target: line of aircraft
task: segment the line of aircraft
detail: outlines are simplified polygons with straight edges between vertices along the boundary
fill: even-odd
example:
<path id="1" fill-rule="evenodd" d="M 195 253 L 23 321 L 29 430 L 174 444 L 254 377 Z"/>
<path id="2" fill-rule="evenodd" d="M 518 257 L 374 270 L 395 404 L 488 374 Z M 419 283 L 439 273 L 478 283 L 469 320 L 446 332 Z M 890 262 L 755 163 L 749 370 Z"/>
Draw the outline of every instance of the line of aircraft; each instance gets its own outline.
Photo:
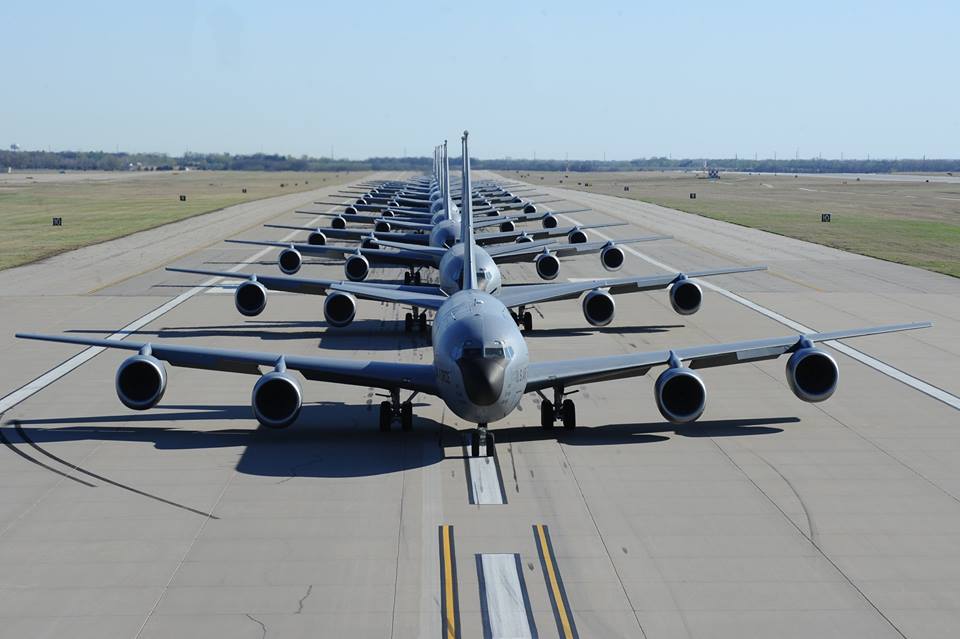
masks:
<path id="1" fill-rule="evenodd" d="M 551 361 L 531 361 L 523 333 L 533 330 L 532 305 L 580 298 L 584 319 L 594 328 L 610 324 L 615 317 L 615 295 L 665 289 L 674 310 L 683 316 L 699 311 L 704 297 L 697 278 L 762 270 L 762 266 L 720 268 L 695 272 L 556 283 L 563 258 L 599 253 L 602 268 L 619 271 L 626 259 L 621 245 L 667 239 L 656 235 L 612 241 L 589 241 L 588 230 L 611 224 L 560 226 L 557 215 L 585 210 L 551 211 L 526 188 L 492 181 L 472 182 L 467 134 L 463 132 L 459 186 L 451 176 L 446 142 L 435 149 L 431 175 L 361 184 L 365 190 L 342 192 L 355 199 L 340 212 L 301 211 L 331 218 L 330 227 L 265 225 L 308 233 L 306 242 L 226 241 L 280 248 L 278 263 L 282 276 L 172 268 L 168 271 L 239 279 L 233 302 L 241 314 L 254 317 L 265 310 L 268 290 L 325 296 L 322 314 L 332 328 L 348 326 L 361 312 L 360 301 L 377 301 L 411 308 L 405 317 L 405 330 L 431 331 L 433 358 L 430 364 L 359 360 L 54 335 L 17 334 L 22 338 L 137 351 L 120 364 L 115 381 L 117 396 L 129 409 L 149 410 L 162 399 L 168 380 L 164 362 L 169 365 L 257 375 L 250 399 L 254 415 L 267 428 L 286 428 L 297 420 L 304 398 L 296 372 L 307 380 L 379 388 L 388 392 L 390 399 L 380 404 L 379 429 L 390 430 L 397 422 L 404 431 L 413 427 L 413 399 L 421 394 L 437 397 L 459 417 L 477 426 L 471 433 L 471 455 L 490 454 L 493 435 L 487 426 L 513 413 L 526 393 L 540 395 L 541 428 L 576 428 L 576 408 L 571 396 L 576 386 L 644 375 L 653 368 L 665 367 L 654 384 L 654 400 L 664 418 L 675 425 L 694 422 L 706 407 L 706 387 L 697 369 L 774 359 L 787 354 L 786 377 L 793 394 L 805 402 L 827 400 L 836 390 L 840 372 L 834 357 L 817 346 L 819 342 L 928 327 L 929 323 L 900 324 L 645 352 L 634 352 Z M 343 259 L 344 280 L 295 277 L 304 264 L 303 254 Z M 499 268 L 502 264 L 532 262 L 543 283 L 511 283 Z M 403 283 L 366 281 L 373 268 L 401 268 Z M 437 269 L 437 284 L 423 283 L 423 269 Z M 540 222 L 540 229 L 517 228 L 528 222 Z"/>

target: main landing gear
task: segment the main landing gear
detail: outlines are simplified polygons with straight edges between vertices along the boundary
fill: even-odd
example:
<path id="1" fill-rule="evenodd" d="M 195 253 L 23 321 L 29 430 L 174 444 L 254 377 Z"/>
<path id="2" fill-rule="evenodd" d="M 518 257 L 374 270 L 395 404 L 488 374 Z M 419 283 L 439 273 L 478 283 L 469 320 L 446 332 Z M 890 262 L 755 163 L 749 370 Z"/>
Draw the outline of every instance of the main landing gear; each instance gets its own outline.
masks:
<path id="1" fill-rule="evenodd" d="M 545 429 L 552 429 L 557 422 L 561 422 L 564 428 L 570 430 L 576 428 L 576 416 L 575 403 L 569 399 L 564 399 L 565 395 L 569 395 L 575 393 L 564 393 L 562 388 L 558 387 L 554 389 L 554 400 L 550 402 L 541 392 L 540 394 L 542 399 L 540 407 L 541 417 L 541 427 Z"/>
<path id="2" fill-rule="evenodd" d="M 421 311 L 416 307 L 412 307 L 412 312 L 405 313 L 405 319 L 404 330 L 408 333 L 413 332 L 415 326 L 421 333 L 425 333 L 427 330 L 427 316 L 426 311 Z"/>
<path id="3" fill-rule="evenodd" d="M 401 403 L 398 389 L 391 390 L 390 401 L 384 401 L 380 403 L 379 418 L 379 427 L 381 432 L 390 432 L 392 425 L 398 421 L 403 431 L 410 431 L 412 427 L 413 414 L 412 407 L 412 401 L 417 393 L 415 393 L 405 401 Z"/>
<path id="4" fill-rule="evenodd" d="M 493 450 L 495 441 L 494 434 L 488 431 L 487 424 L 481 423 L 478 428 L 471 432 L 470 438 L 471 448 L 471 457 L 481 457 L 481 450 L 484 456 L 488 457 L 493 455 Z"/>
<path id="5" fill-rule="evenodd" d="M 522 327 L 524 332 L 530 332 L 533 328 L 533 318 L 531 312 L 525 310 L 525 306 L 520 306 L 516 312 L 511 311 L 511 315 L 518 326 Z"/>
<path id="6" fill-rule="evenodd" d="M 404 284 L 409 285 L 413 284 L 416 285 L 420 285 L 422 281 L 421 274 L 419 271 L 409 271 L 404 274 Z"/>

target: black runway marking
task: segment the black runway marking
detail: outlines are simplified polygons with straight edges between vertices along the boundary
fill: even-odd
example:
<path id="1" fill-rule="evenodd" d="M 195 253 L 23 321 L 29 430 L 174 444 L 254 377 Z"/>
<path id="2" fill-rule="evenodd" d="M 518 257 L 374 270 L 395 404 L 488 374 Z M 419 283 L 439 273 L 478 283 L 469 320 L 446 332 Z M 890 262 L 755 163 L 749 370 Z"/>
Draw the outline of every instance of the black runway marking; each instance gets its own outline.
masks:
<path id="1" fill-rule="evenodd" d="M 74 470 L 119 488 L 180 509 L 213 519 L 220 519 L 217 516 L 152 494 L 115 481 L 101 475 L 92 472 L 63 459 L 44 449 L 34 442 L 26 433 L 18 422 L 14 422 L 15 429 L 24 441 L 42 454 Z"/>
<path id="2" fill-rule="evenodd" d="M 92 488 L 96 488 L 96 485 L 83 480 L 45 464 L 22 451 L 9 440 L 4 432 L 4 429 L 0 428 L 0 441 L 12 451 L 24 459 L 53 473 L 81 484 Z M 15 423 L 18 428 L 20 426 Z"/>

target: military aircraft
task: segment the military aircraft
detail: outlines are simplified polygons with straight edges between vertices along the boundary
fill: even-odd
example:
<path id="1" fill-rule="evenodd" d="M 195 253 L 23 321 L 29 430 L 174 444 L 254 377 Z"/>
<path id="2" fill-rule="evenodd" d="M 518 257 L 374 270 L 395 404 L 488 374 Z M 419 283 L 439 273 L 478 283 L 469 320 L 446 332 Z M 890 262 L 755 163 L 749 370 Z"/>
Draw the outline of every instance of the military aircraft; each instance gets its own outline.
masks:
<path id="1" fill-rule="evenodd" d="M 819 342 L 929 327 L 927 322 L 794 335 L 730 343 L 531 363 L 524 339 L 505 304 L 479 286 L 469 198 L 465 198 L 462 234 L 464 247 L 461 287 L 439 307 L 432 327 L 433 361 L 429 363 L 384 362 L 98 339 L 56 335 L 18 334 L 20 338 L 139 351 L 122 362 L 114 379 L 119 400 L 131 409 L 143 410 L 156 406 L 165 392 L 167 377 L 162 361 L 177 366 L 259 375 L 251 394 L 252 411 L 261 424 L 270 428 L 285 428 L 297 420 L 303 401 L 301 386 L 291 371 L 298 371 L 307 379 L 388 390 L 391 399 L 380 404 L 380 428 L 388 431 L 396 420 L 407 431 L 413 423 L 413 398 L 420 394 L 437 396 L 459 417 L 478 426 L 471 434 L 471 455 L 491 454 L 489 424 L 505 417 L 516 409 L 525 393 L 540 394 L 541 427 L 552 428 L 559 420 L 567 429 L 576 427 L 575 406 L 567 390 L 573 386 L 645 375 L 652 367 L 666 366 L 654 385 L 654 400 L 665 419 L 676 424 L 691 423 L 701 416 L 706 406 L 706 388 L 696 369 L 772 359 L 789 353 L 785 372 L 792 392 L 803 401 L 816 402 L 828 399 L 837 388 L 839 369 L 833 356 L 815 346 Z M 470 194 L 468 136 L 463 132 L 464 194 Z M 405 401 L 399 397 L 403 389 L 412 393 Z M 261 375 L 260 367 L 273 368 Z M 552 390 L 552 401 L 543 393 Z"/>

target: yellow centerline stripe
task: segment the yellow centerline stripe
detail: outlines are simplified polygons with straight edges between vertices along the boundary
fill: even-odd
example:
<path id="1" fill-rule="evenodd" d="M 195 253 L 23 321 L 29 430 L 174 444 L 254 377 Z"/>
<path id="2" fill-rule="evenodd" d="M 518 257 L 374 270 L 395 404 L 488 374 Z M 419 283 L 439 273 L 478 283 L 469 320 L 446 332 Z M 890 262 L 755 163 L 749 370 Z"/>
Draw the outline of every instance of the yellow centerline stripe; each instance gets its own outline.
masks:
<path id="1" fill-rule="evenodd" d="M 547 579 L 555 605 L 560 628 L 564 639 L 575 639 L 575 635 L 566 606 L 556 570 L 552 550 L 547 540 L 547 533 L 545 525 L 534 525 L 543 560 L 546 571 L 545 575 Z"/>
<path id="2" fill-rule="evenodd" d="M 459 639 L 459 632 L 456 599 L 456 593 L 455 558 L 452 539 L 453 531 L 451 525 L 442 525 L 440 529 L 441 543 L 441 554 L 443 582 L 443 622 L 445 639 Z"/>

